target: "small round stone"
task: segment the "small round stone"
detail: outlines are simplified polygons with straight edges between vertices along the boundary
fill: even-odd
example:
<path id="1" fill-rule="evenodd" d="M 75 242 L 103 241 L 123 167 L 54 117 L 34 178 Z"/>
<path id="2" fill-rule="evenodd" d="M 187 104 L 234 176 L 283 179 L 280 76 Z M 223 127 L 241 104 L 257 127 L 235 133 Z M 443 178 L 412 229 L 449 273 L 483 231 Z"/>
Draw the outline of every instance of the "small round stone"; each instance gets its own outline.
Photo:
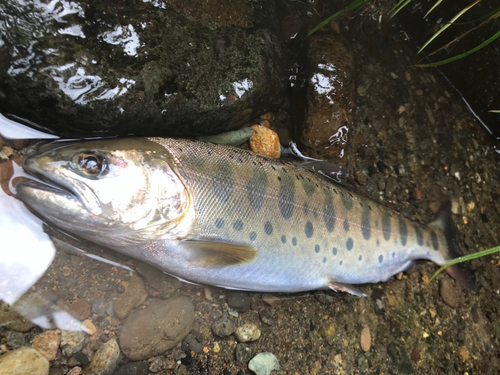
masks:
<path id="1" fill-rule="evenodd" d="M 259 328 L 254 324 L 250 323 L 246 323 L 241 326 L 238 327 L 235 333 L 235 335 L 236 339 L 240 342 L 248 342 L 255 341 L 260 338 L 261 334 L 261 332 Z"/>
<path id="2" fill-rule="evenodd" d="M 254 132 L 249 141 L 251 149 L 256 153 L 272 158 L 280 158 L 281 148 L 279 138 L 276 132 L 261 125 L 252 125 L 251 128 Z"/>

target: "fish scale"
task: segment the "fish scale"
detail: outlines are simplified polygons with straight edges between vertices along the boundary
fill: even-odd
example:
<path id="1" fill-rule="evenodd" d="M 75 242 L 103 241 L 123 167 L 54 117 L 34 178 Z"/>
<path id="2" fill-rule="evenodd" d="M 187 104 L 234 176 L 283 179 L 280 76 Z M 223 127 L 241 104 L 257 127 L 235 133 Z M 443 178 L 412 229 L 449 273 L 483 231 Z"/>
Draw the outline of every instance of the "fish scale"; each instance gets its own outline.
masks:
<path id="1" fill-rule="evenodd" d="M 42 187 L 25 181 L 17 186 L 19 197 L 41 215 L 64 230 L 149 263 L 170 274 L 186 280 L 236 289 L 270 292 L 294 292 L 330 288 L 364 295 L 352 285 L 385 281 L 408 266 L 414 259 L 428 259 L 440 265 L 460 255 L 449 203 L 444 205 L 435 221 L 425 225 L 413 222 L 379 204 L 331 182 L 295 163 L 262 157 L 246 150 L 196 141 L 162 138 L 131 138 L 54 144 L 24 161 L 26 172 L 41 176 L 54 186 Z M 475 289 L 471 273 L 462 264 L 447 269 L 451 275 L 468 288 Z"/>

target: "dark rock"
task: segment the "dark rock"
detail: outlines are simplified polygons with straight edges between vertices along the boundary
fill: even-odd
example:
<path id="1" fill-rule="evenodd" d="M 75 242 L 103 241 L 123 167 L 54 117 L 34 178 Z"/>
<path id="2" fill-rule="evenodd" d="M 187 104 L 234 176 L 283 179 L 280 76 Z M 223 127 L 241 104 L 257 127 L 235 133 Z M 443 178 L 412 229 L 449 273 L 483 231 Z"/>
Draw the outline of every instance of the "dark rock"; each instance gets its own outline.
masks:
<path id="1" fill-rule="evenodd" d="M 220 310 L 215 310 L 211 312 L 209 318 L 213 321 L 217 320 L 221 318 L 223 314 L 222 313 Z"/>
<path id="2" fill-rule="evenodd" d="M 87 367 L 90 363 L 88 356 L 81 352 L 78 352 L 74 354 L 73 357 L 82 367 Z"/>
<path id="3" fill-rule="evenodd" d="M 137 310 L 130 314 L 126 320 L 123 326 L 119 337 L 121 349 L 127 357 L 133 360 L 140 360 L 149 358 L 160 354 L 173 347 L 188 335 L 194 321 L 194 307 L 191 301 L 185 297 L 175 297 L 167 300 L 156 300 L 143 309 Z"/>
<path id="4" fill-rule="evenodd" d="M 388 178 L 387 183 L 385 189 L 385 196 L 388 198 L 392 198 L 398 186 L 398 183 L 396 178 L 391 176 L 391 177 Z"/>
<path id="5" fill-rule="evenodd" d="M 140 305 L 145 301 L 147 297 L 147 293 L 143 282 L 141 278 L 137 276 L 133 276 L 129 282 L 127 289 L 121 294 L 115 302 L 114 308 L 116 316 L 120 319 L 126 318 L 132 309 Z"/>
<path id="6" fill-rule="evenodd" d="M 405 348 L 399 344 L 394 342 L 390 342 L 387 347 L 387 352 L 395 368 L 399 373 L 404 374 L 413 374 L 414 370 L 407 353 Z"/>
<path id="7" fill-rule="evenodd" d="M 367 192 L 369 196 L 374 197 L 378 197 L 379 190 L 378 190 L 376 182 L 372 178 L 368 180 L 365 186 Z"/>
<path id="8" fill-rule="evenodd" d="M 249 361 L 252 358 L 253 354 L 252 348 L 247 344 L 243 343 L 239 343 L 236 345 L 235 354 L 236 360 L 238 363 L 246 365 Z"/>
<path id="9" fill-rule="evenodd" d="M 227 298 L 227 302 L 228 306 L 237 311 L 241 313 L 242 313 L 246 312 L 250 310 L 251 299 L 249 295 L 247 293 L 239 292 L 228 292 Z"/>
<path id="10" fill-rule="evenodd" d="M 376 165 L 377 165 L 378 170 L 383 173 L 386 171 L 390 170 L 390 168 L 382 161 L 377 161 Z"/>
<path id="11" fill-rule="evenodd" d="M 196 353 L 202 353 L 203 351 L 203 337 L 200 332 L 196 331 L 197 330 L 192 330 L 183 340 L 181 348 L 182 350 L 191 352 L 192 351 Z"/>
<path id="12" fill-rule="evenodd" d="M 140 362 L 130 362 L 118 368 L 113 375 L 147 375 L 148 373 L 148 363 L 144 361 Z"/>
<path id="13" fill-rule="evenodd" d="M 241 126 L 252 118 L 279 104 L 285 87 L 285 58 L 282 38 L 273 32 L 275 19 L 271 4 L 258 0 L 258 6 L 242 0 L 232 2 L 222 0 L 216 5 L 194 2 L 187 8 L 178 1 L 169 1 L 167 6 L 158 6 L 153 2 L 98 2 L 86 0 L 76 0 L 70 4 L 62 2 L 57 10 L 42 2 L 31 3 L 28 22 L 23 9 L 0 1 L 0 13 L 11 20 L 3 31 L 8 40 L 0 46 L 0 53 L 3 57 L 0 67 L 0 112 L 14 114 L 48 128 L 63 136 L 84 136 L 90 133 L 128 135 L 190 135 L 220 132 Z"/>
<path id="14" fill-rule="evenodd" d="M 274 324 L 275 320 L 272 315 L 270 310 L 267 308 L 259 311 L 259 316 L 262 322 L 268 325 L 270 325 Z"/>
<path id="15" fill-rule="evenodd" d="M 102 300 L 103 299 L 97 299 L 92 306 L 92 311 L 99 316 L 104 317 L 106 314 L 105 306 Z"/>
<path id="16" fill-rule="evenodd" d="M 160 297 L 165 298 L 169 298 L 184 284 L 176 278 L 170 276 L 151 266 L 144 263 L 140 263 L 137 268 L 137 271 L 144 277 L 147 282 L 145 286 L 147 291 L 150 296 L 155 296 L 155 291 L 158 292 Z"/>
<path id="17" fill-rule="evenodd" d="M 369 177 L 373 176 L 374 174 L 378 173 L 378 172 L 377 168 L 373 165 L 368 165 L 368 173 Z"/>
<path id="18" fill-rule="evenodd" d="M 440 287 L 440 294 L 444 302 L 449 306 L 454 308 L 458 307 L 460 300 L 457 289 L 449 278 L 445 278 L 441 280 Z"/>
<path id="19" fill-rule="evenodd" d="M 235 332 L 237 327 L 235 322 L 234 322 L 229 316 L 225 315 L 218 320 L 212 323 L 211 328 L 215 335 L 219 336 L 220 337 L 225 337 L 230 335 Z"/>

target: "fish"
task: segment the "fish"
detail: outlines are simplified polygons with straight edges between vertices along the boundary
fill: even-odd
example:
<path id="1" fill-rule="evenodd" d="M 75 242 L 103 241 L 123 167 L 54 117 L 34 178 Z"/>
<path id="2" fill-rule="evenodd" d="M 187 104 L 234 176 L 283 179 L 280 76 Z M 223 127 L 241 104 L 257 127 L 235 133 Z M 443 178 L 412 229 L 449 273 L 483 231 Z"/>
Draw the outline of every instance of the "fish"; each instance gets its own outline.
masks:
<path id="1" fill-rule="evenodd" d="M 451 203 L 445 203 L 433 221 L 425 225 L 413 221 L 347 188 L 332 182 L 294 162 L 267 158 L 243 149 L 191 140 L 167 138 L 118 138 L 72 142 L 55 141 L 40 149 L 38 153 L 25 159 L 23 167 L 27 173 L 40 179 L 45 183 L 21 182 L 16 187 L 18 197 L 36 213 L 64 231 L 150 264 L 169 274 L 190 282 L 248 291 L 293 293 L 321 289 L 331 289 L 361 296 L 366 295 L 355 285 L 383 282 L 408 269 L 415 260 L 424 259 L 443 265 L 461 254 L 451 213 Z M 466 288 L 476 291 L 473 274 L 463 262 L 448 268 L 448 273 Z"/>

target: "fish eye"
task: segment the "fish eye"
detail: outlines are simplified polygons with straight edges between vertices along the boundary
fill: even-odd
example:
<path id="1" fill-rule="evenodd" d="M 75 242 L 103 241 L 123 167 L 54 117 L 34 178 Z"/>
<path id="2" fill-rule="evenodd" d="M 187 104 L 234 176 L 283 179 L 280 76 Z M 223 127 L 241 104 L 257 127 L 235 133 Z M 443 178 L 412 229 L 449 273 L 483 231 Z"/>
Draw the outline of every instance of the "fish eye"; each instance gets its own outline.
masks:
<path id="1" fill-rule="evenodd" d="M 104 156 L 99 154 L 92 151 L 85 151 L 78 154 L 77 157 L 76 164 L 79 172 L 88 177 L 98 177 L 108 170 L 108 161 Z"/>

